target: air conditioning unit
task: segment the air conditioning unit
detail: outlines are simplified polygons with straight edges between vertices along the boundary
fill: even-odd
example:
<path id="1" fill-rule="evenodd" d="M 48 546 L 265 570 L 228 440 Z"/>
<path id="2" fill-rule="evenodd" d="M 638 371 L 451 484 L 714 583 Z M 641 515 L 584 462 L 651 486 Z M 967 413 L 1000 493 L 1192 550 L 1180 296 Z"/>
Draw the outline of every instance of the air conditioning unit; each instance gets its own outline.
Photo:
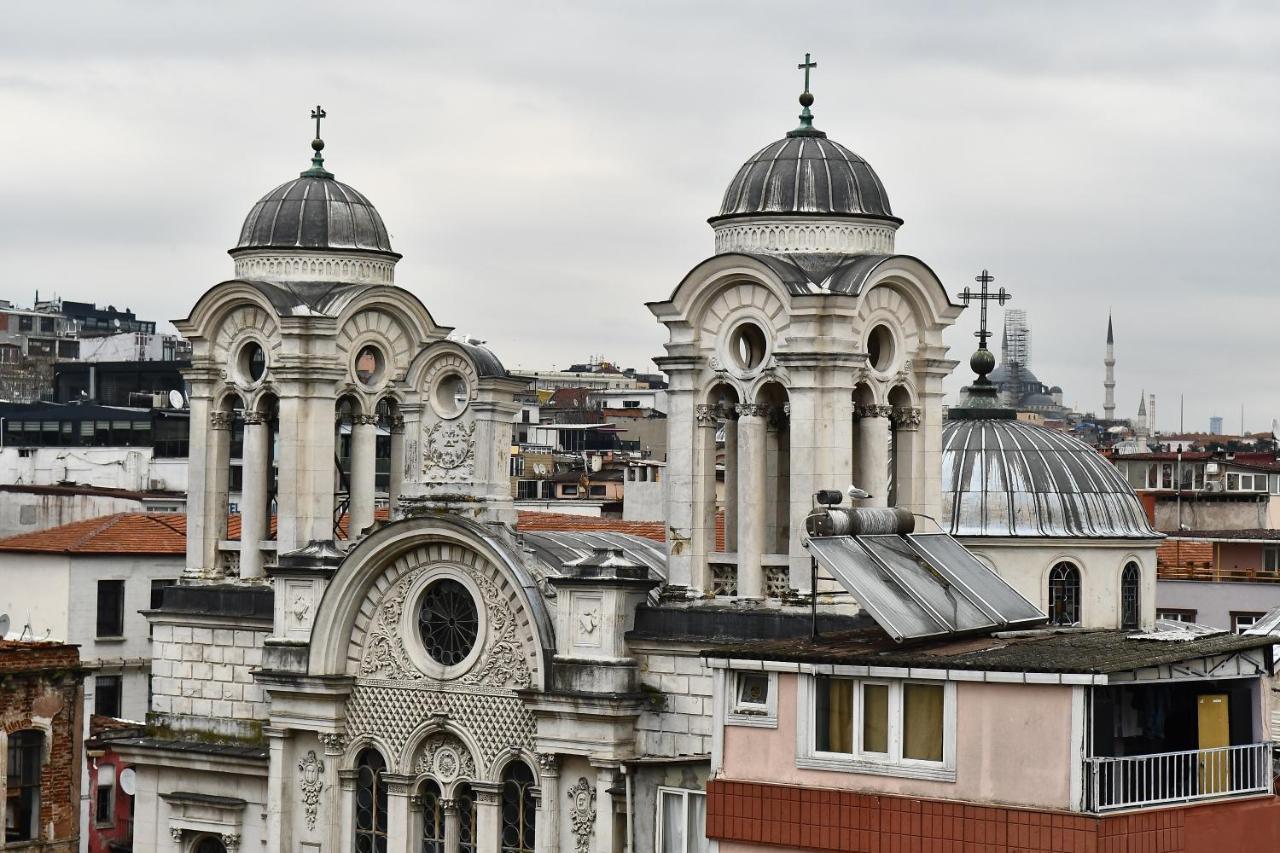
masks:
<path id="1" fill-rule="evenodd" d="M 149 484 L 149 491 L 164 491 L 166 488 L 166 482 L 162 479 L 150 479 Z"/>
<path id="2" fill-rule="evenodd" d="M 1205 482 L 1205 491 L 1215 493 L 1225 491 L 1225 484 L 1220 480 L 1214 480 Z"/>

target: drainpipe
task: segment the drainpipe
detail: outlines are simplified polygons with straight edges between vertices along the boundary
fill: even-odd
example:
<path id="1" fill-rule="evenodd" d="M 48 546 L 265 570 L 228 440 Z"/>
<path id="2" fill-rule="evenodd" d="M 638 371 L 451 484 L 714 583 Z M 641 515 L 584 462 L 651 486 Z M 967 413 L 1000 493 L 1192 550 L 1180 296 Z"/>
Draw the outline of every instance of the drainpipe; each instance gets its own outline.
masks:
<path id="1" fill-rule="evenodd" d="M 634 831 L 633 814 L 632 775 L 629 771 L 628 766 L 625 762 L 620 766 L 625 777 L 626 823 L 625 853 L 634 853 L 633 836 Z M 660 827 L 655 827 L 655 833 L 660 831 Z"/>

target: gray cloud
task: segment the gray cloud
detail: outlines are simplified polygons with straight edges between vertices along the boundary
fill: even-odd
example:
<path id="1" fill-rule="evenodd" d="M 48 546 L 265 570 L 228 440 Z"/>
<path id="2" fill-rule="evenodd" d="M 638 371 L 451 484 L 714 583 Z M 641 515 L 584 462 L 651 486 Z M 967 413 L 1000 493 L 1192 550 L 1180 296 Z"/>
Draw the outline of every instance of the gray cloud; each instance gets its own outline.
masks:
<path id="1" fill-rule="evenodd" d="M 986 265 L 1013 291 L 1034 327 L 1036 372 L 1081 407 L 1099 407 L 1106 311 L 1117 317 L 1119 402 L 1132 411 L 1142 388 L 1159 394 L 1162 426 L 1174 427 L 1177 394 L 1186 393 L 1188 426 L 1201 426 L 1212 411 L 1261 429 L 1280 411 L 1274 340 L 1275 189 L 1280 183 L 1280 13 L 1273 4 L 1213 2 L 884 4 L 843 2 L 469 3 L 120 2 L 11 3 L 0 41 L 0 143 L 7 160 L 0 230 L 8 297 L 26 302 L 33 290 L 120 304 L 161 319 L 182 316 L 202 290 L 231 273 L 225 254 L 253 200 L 307 165 L 310 105 L 324 102 L 330 168 L 375 200 L 403 254 L 398 280 L 421 296 L 439 321 L 487 339 L 511 365 L 564 364 L 597 353 L 639 367 L 661 351 L 662 332 L 642 304 L 663 297 L 713 245 L 705 221 L 741 160 L 795 124 L 798 55 L 815 54 L 818 125 L 873 162 L 905 224 L 898 248 L 926 259 L 955 291 Z M 977 317 L 966 314 L 949 335 L 953 357 L 966 362 Z"/>

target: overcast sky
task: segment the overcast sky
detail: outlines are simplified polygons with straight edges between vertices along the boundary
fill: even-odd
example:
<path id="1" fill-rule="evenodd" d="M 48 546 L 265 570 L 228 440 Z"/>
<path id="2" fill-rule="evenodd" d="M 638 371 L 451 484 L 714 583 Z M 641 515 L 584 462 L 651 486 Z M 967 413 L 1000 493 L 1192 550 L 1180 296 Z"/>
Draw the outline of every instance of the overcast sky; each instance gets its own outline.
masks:
<path id="1" fill-rule="evenodd" d="M 1004 3 L 560 2 L 77 2 L 7 2 L 0 34 L 1 295 L 27 306 L 35 293 L 114 304 L 162 321 L 183 316 L 205 288 L 232 275 L 228 249 L 255 199 L 308 165 L 312 105 L 324 104 L 327 167 L 375 201 L 401 254 L 396 282 L 418 294 L 438 321 L 487 341 L 509 366 L 562 367 L 595 354 L 648 370 L 665 337 L 642 303 L 663 297 L 714 247 L 707 219 L 742 160 L 795 125 L 802 54 L 813 52 L 816 125 L 869 160 L 883 181 L 902 226 L 897 249 L 928 261 L 954 294 L 987 266 L 1030 315 L 1035 373 L 1081 409 L 1100 409 L 1106 311 L 1115 313 L 1119 414 L 1132 415 L 1142 388 L 1157 395 L 1160 427 L 1177 428 L 1178 395 L 1185 392 L 1187 428 L 1203 429 L 1210 413 L 1258 431 L 1280 415 L 1280 215 L 1280 5 L 1268 2 Z M 977 320 L 974 309 L 948 333 L 963 384 Z"/>

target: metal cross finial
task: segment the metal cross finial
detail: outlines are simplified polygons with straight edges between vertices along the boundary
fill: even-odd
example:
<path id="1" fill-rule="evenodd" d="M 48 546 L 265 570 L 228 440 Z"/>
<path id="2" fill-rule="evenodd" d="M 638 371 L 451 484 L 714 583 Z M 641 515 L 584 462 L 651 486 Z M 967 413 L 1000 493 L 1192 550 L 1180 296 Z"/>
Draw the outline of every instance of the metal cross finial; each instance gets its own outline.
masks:
<path id="1" fill-rule="evenodd" d="M 816 61 L 811 61 L 810 53 L 806 53 L 804 62 L 798 65 L 797 68 L 804 71 L 804 92 L 809 93 L 810 77 L 810 70 L 817 67 Z"/>
<path id="2" fill-rule="evenodd" d="M 316 131 L 315 138 L 320 139 L 320 121 L 328 115 L 319 104 L 315 109 L 311 111 L 311 118 L 315 120 L 316 124 Z"/>
<path id="3" fill-rule="evenodd" d="M 959 295 L 960 299 L 967 305 L 975 301 L 980 304 L 980 328 L 974 335 L 979 338 L 979 349 L 987 349 L 986 342 L 991 335 L 987 328 L 987 302 L 994 301 L 1001 305 L 1010 299 L 1012 295 L 1002 287 L 995 293 L 989 292 L 988 285 L 994 281 L 994 277 L 985 269 L 975 279 L 981 286 L 980 290 L 975 293 L 967 286 Z"/>

